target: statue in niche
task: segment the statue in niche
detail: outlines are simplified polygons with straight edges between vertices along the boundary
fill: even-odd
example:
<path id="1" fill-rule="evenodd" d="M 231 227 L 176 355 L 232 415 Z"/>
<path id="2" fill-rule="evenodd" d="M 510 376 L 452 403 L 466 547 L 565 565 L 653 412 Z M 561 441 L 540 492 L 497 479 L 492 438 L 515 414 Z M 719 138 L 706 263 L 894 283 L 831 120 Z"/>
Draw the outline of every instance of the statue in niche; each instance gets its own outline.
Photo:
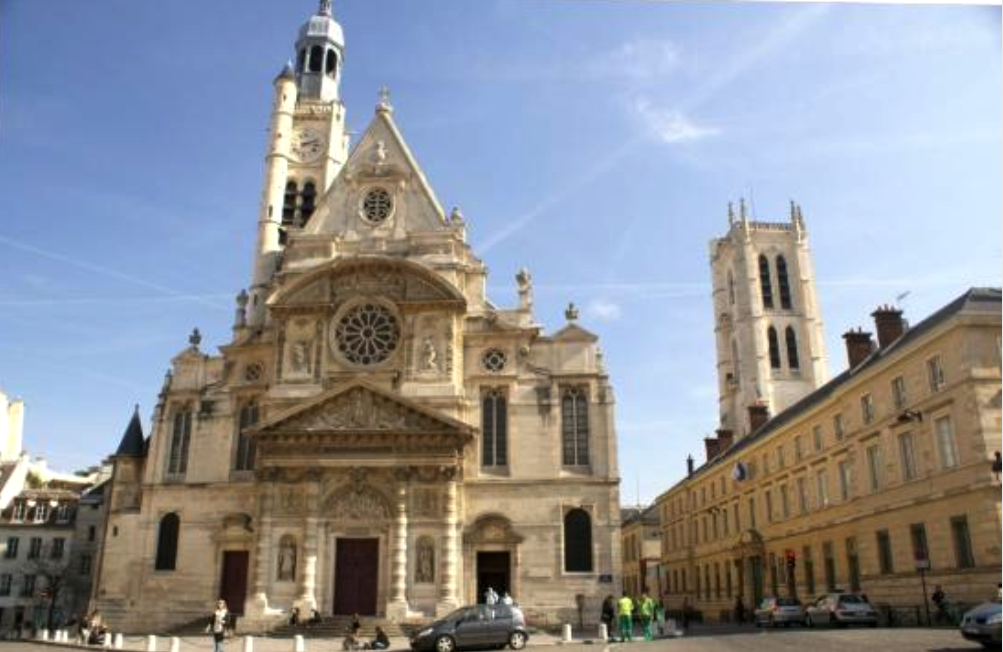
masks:
<path id="1" fill-rule="evenodd" d="M 422 350 L 421 371 L 434 372 L 438 371 L 438 355 L 433 340 L 431 336 L 428 336 L 423 339 Z"/>
<path id="2" fill-rule="evenodd" d="M 428 537 L 423 537 L 418 540 L 417 547 L 417 559 L 415 575 L 415 583 L 434 583 L 434 542 Z"/>
<path id="3" fill-rule="evenodd" d="M 292 343 L 290 349 L 290 359 L 291 371 L 298 374 L 309 374 L 311 371 L 311 356 L 312 342 L 308 340 L 299 340 Z"/>
<path id="4" fill-rule="evenodd" d="M 278 562 L 278 580 L 283 581 L 292 581 L 295 579 L 297 554 L 296 544 L 292 537 L 288 536 L 282 538 L 279 551 Z"/>

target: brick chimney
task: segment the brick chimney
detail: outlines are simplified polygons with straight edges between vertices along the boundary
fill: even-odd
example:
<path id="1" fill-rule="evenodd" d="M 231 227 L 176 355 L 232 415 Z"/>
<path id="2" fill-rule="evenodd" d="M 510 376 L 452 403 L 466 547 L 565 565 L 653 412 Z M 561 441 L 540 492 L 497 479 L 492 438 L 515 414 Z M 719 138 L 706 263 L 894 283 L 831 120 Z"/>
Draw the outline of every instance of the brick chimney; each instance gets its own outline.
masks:
<path id="1" fill-rule="evenodd" d="M 731 447 L 734 441 L 734 434 L 732 430 L 728 429 L 718 429 L 716 432 L 719 443 L 719 452 L 725 452 Z"/>
<path id="2" fill-rule="evenodd" d="M 874 344 L 871 333 L 862 331 L 859 327 L 856 331 L 852 329 L 844 333 L 843 337 L 846 343 L 848 364 L 851 369 L 857 366 L 873 352 L 874 348 Z"/>
<path id="3" fill-rule="evenodd" d="M 905 321 L 902 317 L 902 311 L 888 305 L 882 305 L 870 315 L 873 317 L 877 334 L 878 346 L 883 349 L 895 341 L 903 335 L 906 329 L 906 325 Z"/>
<path id="4" fill-rule="evenodd" d="M 692 456 L 688 455 L 686 459 L 687 465 L 687 476 L 692 476 L 694 472 L 694 460 Z"/>
<path id="5" fill-rule="evenodd" d="M 769 411 L 769 407 L 764 403 L 756 403 L 748 406 L 748 411 L 750 423 L 750 433 L 755 431 L 769 420 L 770 416 Z"/>
<path id="6" fill-rule="evenodd" d="M 718 455 L 721 450 L 719 438 L 713 437 L 705 437 L 704 440 L 707 462 L 711 460 Z"/>

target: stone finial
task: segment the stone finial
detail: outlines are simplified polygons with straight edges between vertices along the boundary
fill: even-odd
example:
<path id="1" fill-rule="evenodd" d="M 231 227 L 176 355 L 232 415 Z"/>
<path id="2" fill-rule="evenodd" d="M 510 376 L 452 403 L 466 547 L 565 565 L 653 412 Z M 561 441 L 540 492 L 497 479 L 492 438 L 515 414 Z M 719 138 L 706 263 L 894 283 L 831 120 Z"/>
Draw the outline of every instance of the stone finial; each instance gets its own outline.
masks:
<path id="1" fill-rule="evenodd" d="M 317 15 L 330 17 L 333 16 L 332 0 L 320 0 Z"/>
<path id="2" fill-rule="evenodd" d="M 234 328 L 242 328 L 246 326 L 246 308 L 249 301 L 249 295 L 243 288 L 236 297 L 236 302 L 237 306 L 235 312 Z"/>
<path id="3" fill-rule="evenodd" d="M 527 268 L 523 267 L 518 272 L 515 277 L 518 285 L 518 289 L 520 300 L 520 309 L 526 311 L 531 309 L 533 301 L 532 296 L 532 278 Z"/>
<path id="4" fill-rule="evenodd" d="M 797 220 L 797 205 L 792 198 L 790 201 L 790 221 L 795 224 Z"/>
<path id="5" fill-rule="evenodd" d="M 744 223 L 748 222 L 748 217 L 745 199 L 742 196 L 739 203 L 739 212 L 740 220 Z"/>
<path id="6" fill-rule="evenodd" d="M 595 360 L 596 367 L 598 372 L 603 373 L 606 371 L 604 358 L 604 354 L 601 348 L 596 347 Z"/>
<path id="7" fill-rule="evenodd" d="M 579 317 L 579 311 L 576 305 L 571 301 L 565 311 L 565 317 L 567 321 L 572 322 L 576 321 Z"/>
<path id="8" fill-rule="evenodd" d="M 461 211 L 459 207 L 454 206 L 451 211 L 449 217 L 450 223 L 456 226 L 462 226 L 465 222 L 464 218 Z"/>
<path id="9" fill-rule="evenodd" d="M 390 100 L 390 91 L 387 85 L 383 84 L 380 88 L 378 96 L 378 101 L 376 107 L 377 112 L 392 112 L 393 109 Z"/>
<path id="10" fill-rule="evenodd" d="M 197 326 L 192 332 L 188 339 L 191 348 L 197 350 L 202 340 L 201 334 Z"/>
<path id="11" fill-rule="evenodd" d="M 727 206 L 728 212 L 728 220 L 729 226 L 733 225 L 735 221 L 735 218 L 733 202 L 729 201 Z"/>

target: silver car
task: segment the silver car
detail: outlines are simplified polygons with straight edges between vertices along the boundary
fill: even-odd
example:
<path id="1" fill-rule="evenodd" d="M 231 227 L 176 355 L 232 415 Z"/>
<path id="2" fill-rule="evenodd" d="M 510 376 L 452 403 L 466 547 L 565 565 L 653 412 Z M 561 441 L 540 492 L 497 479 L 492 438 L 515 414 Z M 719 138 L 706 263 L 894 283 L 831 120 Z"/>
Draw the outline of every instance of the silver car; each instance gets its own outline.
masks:
<path id="1" fill-rule="evenodd" d="M 757 627 L 766 626 L 774 627 L 780 625 L 788 626 L 792 623 L 804 625 L 806 614 L 803 604 L 797 599 L 788 597 L 766 597 L 754 612 L 754 620 Z"/>
<path id="2" fill-rule="evenodd" d="M 981 604 L 965 613 L 962 619 L 960 627 L 961 634 L 965 639 L 979 642 L 985 647 L 991 649 L 1000 649 L 1001 641 L 1001 602 L 989 602 Z"/>
<path id="3" fill-rule="evenodd" d="M 851 624 L 865 624 L 871 627 L 876 627 L 878 622 L 878 615 L 876 609 L 862 596 L 851 593 L 829 593 L 818 598 L 806 608 L 806 626 L 828 625 L 845 626 Z"/>

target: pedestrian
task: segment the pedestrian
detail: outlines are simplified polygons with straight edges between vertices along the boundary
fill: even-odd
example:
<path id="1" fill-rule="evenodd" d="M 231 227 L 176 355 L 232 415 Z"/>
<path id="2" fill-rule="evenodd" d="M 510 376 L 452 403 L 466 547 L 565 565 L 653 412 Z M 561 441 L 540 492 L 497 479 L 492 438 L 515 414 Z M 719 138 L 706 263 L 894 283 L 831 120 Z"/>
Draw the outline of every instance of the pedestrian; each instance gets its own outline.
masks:
<path id="1" fill-rule="evenodd" d="M 376 626 L 375 631 L 375 637 L 368 648 L 374 650 L 387 650 L 390 644 L 388 636 L 380 626 Z"/>
<path id="2" fill-rule="evenodd" d="M 498 603 L 499 597 L 493 588 L 489 586 L 484 594 L 485 602 L 488 605 L 494 605 Z"/>
<path id="3" fill-rule="evenodd" d="M 607 635 L 608 639 L 613 637 L 613 625 L 616 618 L 616 605 L 613 595 L 609 594 L 604 600 L 601 607 L 601 621 L 606 627 Z"/>
<path id="4" fill-rule="evenodd" d="M 514 601 L 510 594 L 505 590 L 501 598 L 501 603 L 505 605 L 513 605 Z"/>
<path id="5" fill-rule="evenodd" d="M 746 615 L 746 610 L 741 596 L 740 595 L 736 597 L 734 609 L 734 613 L 735 621 L 740 625 L 744 623 Z"/>
<path id="6" fill-rule="evenodd" d="M 299 608 L 294 606 L 291 611 L 288 623 L 291 626 L 298 626 L 300 623 L 300 612 Z"/>
<path id="7" fill-rule="evenodd" d="M 354 613 L 352 617 L 351 624 L 351 632 L 352 636 L 357 638 L 359 632 L 361 628 L 361 623 L 360 618 L 358 613 Z"/>
<path id="8" fill-rule="evenodd" d="M 684 630 L 687 630 L 688 628 L 690 613 L 690 607 L 688 597 L 684 597 L 682 608 L 682 612 L 681 616 L 682 620 L 682 626 Z"/>
<path id="9" fill-rule="evenodd" d="M 946 595 L 941 585 L 937 584 L 931 598 L 936 607 L 936 621 L 940 624 L 948 620 L 946 611 L 947 605 Z"/>
<path id="10" fill-rule="evenodd" d="M 640 617 L 642 624 L 642 630 L 645 642 L 653 640 L 652 625 L 655 607 L 653 600 L 644 591 L 640 600 L 639 609 Z"/>
<path id="11" fill-rule="evenodd" d="M 659 636 L 663 637 L 667 635 L 666 628 L 666 615 L 664 601 L 660 598 L 655 608 L 656 620 L 658 627 Z"/>
<path id="12" fill-rule="evenodd" d="M 1003 583 L 999 583 L 998 585 L 996 601 L 1003 601 Z"/>
<path id="13" fill-rule="evenodd" d="M 620 636 L 621 642 L 631 642 L 633 625 L 632 616 L 634 608 L 633 602 L 625 591 L 618 603 L 618 609 Z"/>
<path id="14" fill-rule="evenodd" d="M 206 633 L 212 634 L 213 639 L 213 652 L 223 652 L 223 642 L 225 639 L 230 618 L 225 600 L 219 599 L 216 604 L 216 609 L 208 618 L 206 629 Z"/>

